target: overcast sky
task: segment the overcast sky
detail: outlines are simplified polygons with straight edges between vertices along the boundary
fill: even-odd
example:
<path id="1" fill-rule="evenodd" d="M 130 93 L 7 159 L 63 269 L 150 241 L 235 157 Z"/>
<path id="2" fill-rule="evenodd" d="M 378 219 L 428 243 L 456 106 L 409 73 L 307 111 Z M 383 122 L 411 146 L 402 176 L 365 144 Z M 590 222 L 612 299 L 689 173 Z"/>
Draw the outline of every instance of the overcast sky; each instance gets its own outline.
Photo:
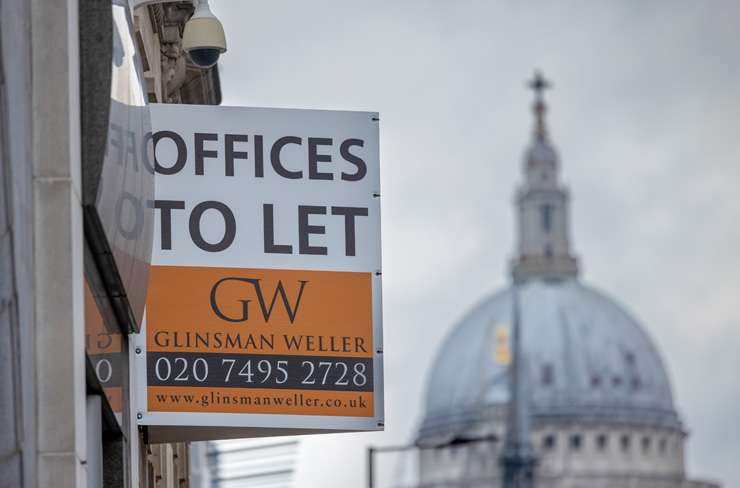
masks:
<path id="1" fill-rule="evenodd" d="M 690 476 L 721 480 L 727 488 L 740 485 L 740 141 L 740 2 L 504 2 L 453 0 L 441 1 L 273 1 L 213 0 L 213 9 L 224 22 L 229 48 L 221 63 L 223 104 L 379 111 L 381 143 L 386 419 L 385 433 L 314 436 L 302 440 L 296 487 L 358 487 L 364 483 L 365 446 L 411 442 L 422 413 L 426 373 L 444 336 L 471 305 L 507 283 L 507 264 L 514 248 L 512 195 L 521 178 L 521 156 L 531 134 L 531 96 L 523 82 L 539 67 L 556 85 L 548 94 L 550 134 L 561 155 L 562 178 L 571 189 L 573 245 L 582 262 L 582 279 L 608 293 L 636 315 L 658 345 L 669 368 L 678 408 L 689 430 L 687 465 Z"/>

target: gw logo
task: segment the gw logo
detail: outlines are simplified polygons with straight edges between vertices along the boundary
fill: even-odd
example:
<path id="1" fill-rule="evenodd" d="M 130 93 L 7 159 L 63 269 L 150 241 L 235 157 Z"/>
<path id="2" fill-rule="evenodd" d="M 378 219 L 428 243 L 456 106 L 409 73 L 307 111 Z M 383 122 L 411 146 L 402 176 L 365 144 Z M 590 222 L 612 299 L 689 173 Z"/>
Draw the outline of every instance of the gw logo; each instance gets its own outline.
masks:
<path id="1" fill-rule="evenodd" d="M 305 287 L 308 281 L 300 280 L 298 282 L 299 286 L 295 303 L 291 305 L 284 287 L 282 281 L 278 280 L 277 286 L 272 296 L 269 306 L 267 305 L 260 282 L 262 280 L 255 278 L 227 277 L 221 279 L 214 284 L 211 290 L 210 297 L 210 305 L 215 315 L 224 320 L 231 322 L 246 322 L 249 318 L 249 305 L 252 300 L 248 299 L 239 299 L 238 301 L 242 303 L 242 312 L 238 317 L 228 316 L 221 310 L 216 299 L 218 290 L 221 284 L 228 282 L 240 282 L 251 286 L 256 296 L 264 321 L 268 323 L 279 295 L 288 316 L 291 324 L 294 322 L 302 297 Z"/>

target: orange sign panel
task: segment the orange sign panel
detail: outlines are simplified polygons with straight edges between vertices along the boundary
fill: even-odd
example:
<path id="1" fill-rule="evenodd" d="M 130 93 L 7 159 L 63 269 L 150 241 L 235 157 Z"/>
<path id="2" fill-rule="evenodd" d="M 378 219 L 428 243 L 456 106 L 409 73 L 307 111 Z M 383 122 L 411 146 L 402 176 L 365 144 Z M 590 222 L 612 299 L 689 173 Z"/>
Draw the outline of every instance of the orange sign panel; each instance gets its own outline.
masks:
<path id="1" fill-rule="evenodd" d="M 103 317 L 92 294 L 89 284 L 85 281 L 84 309 L 85 313 L 86 352 L 111 408 L 116 415 L 120 417 L 122 410 L 122 389 L 127 366 L 122 347 L 122 336 L 116 327 L 106 327 Z"/>
<path id="2" fill-rule="evenodd" d="M 374 416 L 372 273 L 358 272 L 166 266 L 153 266 L 150 273 L 146 326 L 147 372 L 147 406 L 149 412 L 238 413 L 370 417 Z"/>

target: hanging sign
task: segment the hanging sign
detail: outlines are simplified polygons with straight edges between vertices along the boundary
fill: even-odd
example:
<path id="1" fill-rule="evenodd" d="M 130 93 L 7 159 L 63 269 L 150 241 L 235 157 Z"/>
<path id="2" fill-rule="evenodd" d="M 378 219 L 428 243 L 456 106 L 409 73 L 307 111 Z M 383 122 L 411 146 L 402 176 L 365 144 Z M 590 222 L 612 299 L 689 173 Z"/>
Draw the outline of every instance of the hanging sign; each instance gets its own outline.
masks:
<path id="1" fill-rule="evenodd" d="M 278 435 L 292 428 L 308 432 L 383 429 L 379 159 L 377 113 L 177 105 L 151 105 L 151 115 L 154 132 L 156 184 L 154 249 L 149 283 L 145 323 L 136 354 L 139 424 L 154 426 L 241 427 L 266 430 L 260 434 Z"/>

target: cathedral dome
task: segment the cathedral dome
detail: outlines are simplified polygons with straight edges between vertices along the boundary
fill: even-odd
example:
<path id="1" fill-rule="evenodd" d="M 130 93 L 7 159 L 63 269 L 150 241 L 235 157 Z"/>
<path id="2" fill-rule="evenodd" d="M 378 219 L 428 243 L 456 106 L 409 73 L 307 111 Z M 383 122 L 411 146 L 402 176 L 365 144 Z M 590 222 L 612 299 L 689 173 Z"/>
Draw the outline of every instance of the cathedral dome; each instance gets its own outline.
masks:
<path id="1" fill-rule="evenodd" d="M 648 335 L 627 311 L 608 297 L 574 278 L 557 280 L 531 279 L 519 285 L 521 335 L 532 420 L 594 422 L 619 425 L 664 428 L 680 430 L 681 424 L 674 408 L 670 382 L 660 355 Z M 512 291 L 508 288 L 487 298 L 471 310 L 455 327 L 444 343 L 433 364 L 427 387 L 426 411 L 418 438 L 463 435 L 483 422 L 491 408 L 506 405 L 509 399 L 508 342 L 512 313 Z"/>

